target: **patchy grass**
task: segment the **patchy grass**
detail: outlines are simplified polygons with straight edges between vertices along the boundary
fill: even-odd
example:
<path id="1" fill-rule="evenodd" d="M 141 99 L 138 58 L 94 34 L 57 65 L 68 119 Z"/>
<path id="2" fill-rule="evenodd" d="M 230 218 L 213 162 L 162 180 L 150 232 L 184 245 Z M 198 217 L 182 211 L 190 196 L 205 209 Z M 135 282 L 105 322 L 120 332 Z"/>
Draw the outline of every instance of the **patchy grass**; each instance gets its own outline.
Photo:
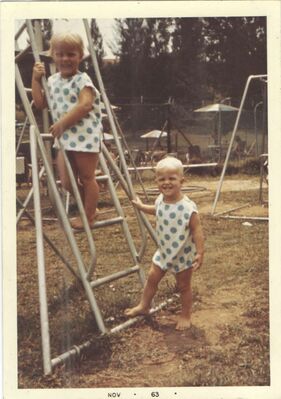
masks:
<path id="1" fill-rule="evenodd" d="M 214 190 L 208 186 L 215 181 L 211 178 L 200 179 L 200 184 L 207 187 L 207 191 L 189 194 L 199 206 L 206 242 L 206 253 L 203 268 L 193 275 L 193 324 L 190 330 L 181 333 L 175 330 L 175 315 L 180 309 L 179 299 L 175 296 L 175 301 L 158 313 L 139 322 L 128 329 L 111 336 L 100 336 L 83 289 L 49 247 L 45 246 L 52 357 L 57 356 L 73 345 L 78 345 L 90 339 L 93 343 L 87 352 L 83 352 L 78 360 L 71 360 L 55 369 L 51 376 L 43 376 L 41 347 L 35 236 L 34 227 L 26 220 L 19 223 L 17 247 L 18 261 L 18 373 L 20 388 L 49 388 L 70 387 L 74 388 L 155 386 L 155 380 L 158 386 L 262 386 L 270 384 L 269 337 L 268 246 L 268 223 L 251 222 L 252 226 L 244 226 L 241 220 L 222 219 L 210 217 L 209 211 L 214 195 Z M 109 328 L 124 321 L 123 310 L 138 301 L 141 289 L 137 274 L 106 285 L 95 290 L 96 298 Z M 98 256 L 96 276 L 100 277 L 133 265 L 124 237 L 116 225 L 93 232 Z M 248 202 L 258 207 L 258 191 L 252 188 L 252 177 L 238 177 L 249 182 L 238 190 L 234 190 L 235 182 L 232 176 L 229 183 L 233 190 L 222 192 L 219 204 L 220 209 L 227 209 Z M 44 222 L 44 231 L 62 250 L 65 257 L 73 264 L 73 258 L 63 234 L 57 222 Z M 167 275 L 161 283 L 155 302 L 162 301 L 176 292 L 173 275 Z M 131 208 L 124 208 L 137 248 L 141 245 L 140 234 Z M 147 273 L 155 248 L 150 239 L 141 263 Z M 90 260 L 85 235 L 79 234 L 76 239 L 86 261 Z M 110 204 L 107 194 L 102 194 L 100 203 L 101 211 L 109 210 Z M 122 205 L 126 207 L 129 203 L 120 192 Z M 196 185 L 196 178 L 188 177 L 189 183 Z M 267 208 L 263 207 L 261 212 L 266 214 Z"/>

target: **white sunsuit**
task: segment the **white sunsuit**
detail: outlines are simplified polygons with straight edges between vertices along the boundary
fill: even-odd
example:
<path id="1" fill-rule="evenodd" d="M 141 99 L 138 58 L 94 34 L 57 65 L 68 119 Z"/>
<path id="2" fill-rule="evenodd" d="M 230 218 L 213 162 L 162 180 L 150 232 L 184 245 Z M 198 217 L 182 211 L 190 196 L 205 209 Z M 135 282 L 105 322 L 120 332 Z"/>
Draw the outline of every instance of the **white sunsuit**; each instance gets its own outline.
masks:
<path id="1" fill-rule="evenodd" d="M 93 108 L 86 117 L 82 118 L 77 124 L 65 130 L 60 138 L 60 142 L 65 150 L 87 152 L 99 152 L 100 150 L 102 135 L 102 120 L 100 100 L 100 94 L 93 84 L 89 76 L 84 72 L 78 71 L 76 74 L 68 78 L 63 78 L 60 72 L 56 73 L 48 78 L 48 87 L 50 92 L 50 96 L 52 112 L 54 118 L 54 122 L 58 121 L 63 115 L 70 111 L 73 107 L 77 105 L 80 92 L 85 87 L 92 87 L 95 93 L 95 96 L 93 104 Z"/>
<path id="2" fill-rule="evenodd" d="M 191 232 L 189 226 L 190 219 L 193 212 L 198 212 L 195 203 L 185 196 L 179 201 L 175 203 L 165 203 L 163 199 L 163 194 L 160 194 L 155 202 L 156 208 L 156 231 L 158 242 L 158 248 L 154 255 L 152 260 L 154 264 L 158 266 L 164 271 L 171 270 L 174 274 L 191 267 L 196 251 L 195 245 L 192 239 Z"/>

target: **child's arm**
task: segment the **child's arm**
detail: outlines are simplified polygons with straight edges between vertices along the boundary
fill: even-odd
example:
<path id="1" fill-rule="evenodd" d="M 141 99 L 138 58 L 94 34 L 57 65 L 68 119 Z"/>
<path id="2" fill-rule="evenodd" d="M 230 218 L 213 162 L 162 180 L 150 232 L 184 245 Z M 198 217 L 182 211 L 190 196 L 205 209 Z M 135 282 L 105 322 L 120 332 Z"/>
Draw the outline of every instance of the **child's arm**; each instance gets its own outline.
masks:
<path id="1" fill-rule="evenodd" d="M 59 120 L 53 124 L 50 128 L 50 133 L 55 137 L 60 137 L 65 130 L 70 127 L 76 124 L 80 120 L 86 116 L 91 111 L 93 107 L 94 95 L 93 89 L 89 87 L 84 87 L 81 91 L 79 95 L 78 103 L 68 112 Z"/>
<path id="2" fill-rule="evenodd" d="M 134 200 L 132 200 L 133 205 L 140 210 L 146 213 L 154 215 L 156 214 L 156 209 L 155 205 L 151 205 L 145 204 L 141 201 L 139 197 L 138 197 Z"/>
<path id="3" fill-rule="evenodd" d="M 195 211 L 191 216 L 190 222 L 189 225 L 194 243 L 195 243 L 196 251 L 196 255 L 193 262 L 193 270 L 195 271 L 201 267 L 203 261 L 204 251 L 204 238 L 202 229 L 199 216 Z"/>
<path id="4" fill-rule="evenodd" d="M 32 82 L 31 86 L 32 90 L 32 97 L 36 108 L 41 110 L 47 107 L 47 104 L 44 92 L 42 87 L 41 80 L 44 75 L 45 77 L 45 69 L 44 64 L 40 62 L 36 62 L 33 67 Z"/>

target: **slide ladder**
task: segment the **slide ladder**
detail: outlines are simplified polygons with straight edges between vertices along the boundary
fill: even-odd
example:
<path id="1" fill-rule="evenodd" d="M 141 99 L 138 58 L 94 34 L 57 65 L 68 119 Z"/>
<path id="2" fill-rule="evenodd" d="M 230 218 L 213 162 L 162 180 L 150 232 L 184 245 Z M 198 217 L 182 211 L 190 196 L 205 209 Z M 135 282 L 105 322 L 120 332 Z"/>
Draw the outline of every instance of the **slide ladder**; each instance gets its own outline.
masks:
<path id="1" fill-rule="evenodd" d="M 90 52 L 102 97 L 107 113 L 120 160 L 121 167 L 117 166 L 103 142 L 99 158 L 102 175 L 96 178 L 106 182 L 116 215 L 111 218 L 95 222 L 94 226 L 90 229 L 70 163 L 63 148 L 58 140 L 58 146 L 63 154 L 76 202 L 87 238 L 90 256 L 90 262 L 86 264 L 77 242 L 76 232 L 72 229 L 66 209 L 59 190 L 46 145 L 52 138 L 50 134 L 40 132 L 32 107 L 27 94 L 29 89 L 25 89 L 17 60 L 18 62 L 31 48 L 35 61 L 40 61 L 40 56 L 34 30 L 31 20 L 27 20 L 16 36 L 16 40 L 26 29 L 30 40 L 30 43 L 25 50 L 16 55 L 15 71 L 16 85 L 30 125 L 30 145 L 32 172 L 32 188 L 23 204 L 18 198 L 17 203 L 20 208 L 17 219 L 17 223 L 24 213 L 35 225 L 36 232 L 38 277 L 42 344 L 44 374 L 50 374 L 53 367 L 80 353 L 81 349 L 85 349 L 92 345 L 90 341 L 74 347 L 56 357 L 51 357 L 46 278 L 44 248 L 44 239 L 75 277 L 81 282 L 99 331 L 103 334 L 114 333 L 133 324 L 138 318 L 128 320 L 123 323 L 112 328 L 107 328 L 95 296 L 95 289 L 103 285 L 136 273 L 142 286 L 145 278 L 143 269 L 139 264 L 145 251 L 148 232 L 152 239 L 156 242 L 155 232 L 144 214 L 134 209 L 139 228 L 141 239 L 141 247 L 137 250 L 111 176 L 111 170 L 115 174 L 129 199 L 136 198 L 120 140 L 120 131 L 116 126 L 116 119 L 106 94 L 100 74 L 87 20 L 84 23 L 89 43 Z M 103 277 L 95 278 L 95 272 L 97 260 L 96 248 L 93 236 L 93 230 L 109 226 L 115 224 L 120 225 L 132 260 L 132 266 L 128 268 Z M 58 219 L 72 251 L 74 267 L 50 238 L 46 234 L 43 230 L 41 202 L 40 195 L 40 180 L 44 174 L 47 178 L 48 186 L 48 193 Z M 35 217 L 27 210 L 27 205 L 33 195 Z M 46 80 L 43 76 L 42 82 L 48 105 L 50 104 Z M 167 304 L 164 302 L 150 312 L 153 313 Z M 38 161 L 40 157 L 43 165 L 40 170 Z"/>

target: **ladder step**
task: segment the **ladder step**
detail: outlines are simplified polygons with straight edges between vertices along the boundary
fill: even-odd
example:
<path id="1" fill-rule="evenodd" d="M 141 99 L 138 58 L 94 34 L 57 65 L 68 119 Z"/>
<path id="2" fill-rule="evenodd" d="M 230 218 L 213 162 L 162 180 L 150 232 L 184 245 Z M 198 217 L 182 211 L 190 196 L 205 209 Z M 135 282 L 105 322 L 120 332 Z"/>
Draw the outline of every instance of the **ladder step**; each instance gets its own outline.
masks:
<path id="1" fill-rule="evenodd" d="M 93 229 L 99 228 L 116 224 L 121 223 L 123 222 L 124 218 L 121 216 L 119 216 L 117 217 L 105 220 L 95 222 L 92 228 Z"/>
<path id="2" fill-rule="evenodd" d="M 109 179 L 108 175 L 99 175 L 101 176 L 96 176 L 96 180 L 99 181 L 105 181 Z M 56 182 L 58 185 L 61 184 L 61 180 L 56 180 Z"/>
<path id="3" fill-rule="evenodd" d="M 118 279 L 122 277 L 124 277 L 139 271 L 140 269 L 141 268 L 137 265 L 128 269 L 118 272 L 115 273 L 111 275 L 104 277 L 98 279 L 90 282 L 91 287 L 97 287 L 101 285 Z"/>
<path id="4" fill-rule="evenodd" d="M 109 179 L 108 175 L 98 175 L 97 177 L 96 175 L 96 180 L 99 181 L 105 181 Z"/>
<path id="5" fill-rule="evenodd" d="M 90 229 L 93 230 L 99 228 L 108 226 L 120 223 L 122 223 L 124 219 L 122 216 L 119 216 L 114 218 L 100 221 L 96 221 L 93 226 L 90 226 Z M 84 231 L 84 229 L 77 229 L 73 228 L 73 231 L 75 234 L 80 233 Z"/>

